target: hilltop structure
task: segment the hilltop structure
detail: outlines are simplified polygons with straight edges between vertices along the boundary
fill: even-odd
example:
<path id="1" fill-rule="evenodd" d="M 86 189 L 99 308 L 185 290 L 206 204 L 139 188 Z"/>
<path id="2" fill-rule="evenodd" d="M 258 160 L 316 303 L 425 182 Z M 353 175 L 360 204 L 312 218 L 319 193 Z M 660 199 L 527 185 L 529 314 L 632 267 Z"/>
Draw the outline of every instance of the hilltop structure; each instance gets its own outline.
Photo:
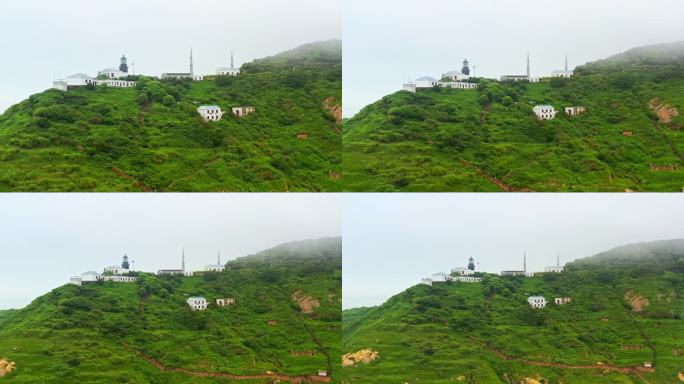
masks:
<path id="1" fill-rule="evenodd" d="M 230 67 L 221 67 L 217 68 L 216 73 L 217 75 L 226 76 L 238 76 L 240 73 L 240 68 L 235 68 L 234 64 L 234 60 L 233 53 L 231 50 L 230 65 Z"/>
<path id="2" fill-rule="evenodd" d="M 220 272 L 225 270 L 225 265 L 222 264 L 220 258 L 220 249 L 218 252 L 217 259 L 217 263 L 215 264 L 210 264 L 205 266 L 205 271 Z"/>
<path id="3" fill-rule="evenodd" d="M 192 271 L 188 271 L 186 272 L 185 268 L 185 264 L 184 247 L 182 251 L 181 269 L 162 269 L 158 270 L 157 274 L 160 275 L 173 275 L 192 276 L 193 272 Z"/>
<path id="4" fill-rule="evenodd" d="M 98 71 L 98 78 L 102 77 L 106 77 L 108 79 L 118 79 L 123 78 L 128 76 L 128 68 L 127 59 L 125 55 L 123 55 L 120 60 L 120 64 L 118 68 L 114 67 L 105 69 Z"/>
<path id="5" fill-rule="evenodd" d="M 190 52 L 189 65 L 189 72 L 185 73 L 162 73 L 161 79 L 186 79 L 199 80 L 203 80 L 204 76 L 194 76 L 194 67 L 193 52 L 191 48 Z"/>
<path id="6" fill-rule="evenodd" d="M 535 78 L 531 77 L 530 72 L 530 59 L 529 52 L 527 53 L 526 70 L 526 74 L 524 75 L 503 75 L 500 77 L 500 81 L 504 82 L 505 81 L 521 81 L 538 82 L 540 78 Z"/>
<path id="7" fill-rule="evenodd" d="M 85 283 L 90 283 L 100 281 L 110 281 L 124 283 L 132 283 L 137 281 L 136 277 L 127 275 L 131 272 L 129 268 L 128 256 L 124 255 L 121 266 L 117 265 L 106 267 L 103 274 L 98 273 L 94 271 L 89 271 L 77 276 L 71 277 L 69 283 L 80 286 Z"/>
<path id="8" fill-rule="evenodd" d="M 559 259 L 559 255 L 557 255 L 557 262 L 555 266 L 547 266 L 544 268 L 544 272 L 551 273 L 559 273 L 563 272 L 564 268 L 564 266 L 561 266 L 560 263 Z"/>
<path id="9" fill-rule="evenodd" d="M 526 252 L 524 252 L 523 259 L 523 270 L 505 270 L 501 271 L 501 276 L 528 276 L 526 265 Z"/>
<path id="10" fill-rule="evenodd" d="M 121 80 L 129 76 L 128 69 L 127 59 L 125 55 L 123 55 L 120 60 L 120 64 L 118 68 L 109 68 L 98 71 L 97 79 L 83 73 L 78 73 L 70 76 L 64 79 L 60 79 L 53 81 L 53 88 L 63 91 L 67 91 L 74 88 L 91 85 L 96 86 L 100 85 L 105 86 L 121 88 L 128 88 L 137 86 L 135 81 Z"/>
<path id="11" fill-rule="evenodd" d="M 554 77 L 560 77 L 567 78 L 572 77 L 574 73 L 573 71 L 568 69 L 568 67 L 567 54 L 565 57 L 565 66 L 563 70 L 556 70 L 552 71 L 551 76 Z"/>

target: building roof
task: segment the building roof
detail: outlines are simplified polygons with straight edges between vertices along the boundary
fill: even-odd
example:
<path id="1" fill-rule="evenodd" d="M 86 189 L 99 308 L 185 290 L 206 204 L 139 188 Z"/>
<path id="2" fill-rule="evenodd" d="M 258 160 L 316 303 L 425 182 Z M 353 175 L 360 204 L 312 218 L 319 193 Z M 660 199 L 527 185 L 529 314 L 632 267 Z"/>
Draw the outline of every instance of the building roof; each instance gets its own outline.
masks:
<path id="1" fill-rule="evenodd" d="M 455 70 L 454 71 L 450 71 L 445 73 L 444 75 L 461 75 L 463 74 L 459 71 Z"/>
<path id="2" fill-rule="evenodd" d="M 553 109 L 554 107 L 550 105 L 537 105 L 533 108 L 548 108 Z"/>
<path id="3" fill-rule="evenodd" d="M 544 300 L 546 299 L 542 296 L 530 296 L 529 295 L 528 300 Z"/>
<path id="4" fill-rule="evenodd" d="M 91 77 L 85 74 L 81 73 L 76 73 L 78 74 L 75 74 L 67 77 L 70 78 L 78 78 L 91 79 Z"/>
<path id="5" fill-rule="evenodd" d="M 218 70 L 216 71 L 240 71 L 240 68 L 221 67 L 220 67 L 216 69 Z"/>
<path id="6" fill-rule="evenodd" d="M 206 300 L 205 297 L 201 296 L 192 296 L 187 299 L 188 301 L 193 300 Z"/>
<path id="7" fill-rule="evenodd" d="M 86 275 L 95 276 L 100 275 L 100 273 L 93 271 L 89 271 L 81 274 L 82 276 Z"/>
<path id="8" fill-rule="evenodd" d="M 198 110 L 201 109 L 214 110 L 218 110 L 222 109 L 218 106 L 214 105 L 203 105 L 199 107 Z"/>
<path id="9" fill-rule="evenodd" d="M 416 79 L 416 81 L 438 81 L 438 79 L 436 79 L 430 76 L 426 76 Z"/>

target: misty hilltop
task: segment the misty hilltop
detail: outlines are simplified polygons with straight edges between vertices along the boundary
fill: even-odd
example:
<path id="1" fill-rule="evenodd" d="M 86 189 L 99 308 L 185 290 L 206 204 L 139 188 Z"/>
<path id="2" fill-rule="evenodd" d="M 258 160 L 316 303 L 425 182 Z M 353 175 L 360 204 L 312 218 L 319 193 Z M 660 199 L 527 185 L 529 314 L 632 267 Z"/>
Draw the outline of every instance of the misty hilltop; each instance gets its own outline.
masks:
<path id="1" fill-rule="evenodd" d="M 281 54 L 243 64 L 239 76 L 206 75 L 201 79 L 160 79 L 142 76 L 128 76 L 135 86 L 123 88 L 103 85 L 76 87 L 67 91 L 52 89 L 33 95 L 0 115 L 0 191 L 322 191 L 339 189 L 341 131 L 341 45 L 338 40 L 307 44 Z M 205 121 L 199 113 L 198 106 L 218 106 L 225 113 L 220 121 Z M 253 108 L 249 114 L 237 115 L 233 109 Z"/>
<path id="2" fill-rule="evenodd" d="M 480 78 L 468 78 L 463 84 L 476 84 L 478 88 L 468 89 L 438 87 L 421 89 L 414 93 L 399 91 L 367 106 L 343 125 L 343 161 L 344 189 L 350 191 L 680 191 L 684 186 L 684 110 L 684 58 L 683 42 L 632 49 L 625 53 L 574 68 L 570 77 L 545 77 L 531 81 L 502 81 Z M 534 107 L 554 110 L 543 116 L 535 114 Z"/>
<path id="3" fill-rule="evenodd" d="M 684 250 L 682 239 L 623 246 L 567 264 L 562 273 L 538 273 L 532 277 L 480 274 L 481 282 L 471 283 L 456 281 L 414 286 L 392 297 L 380 306 L 343 311 L 343 348 L 347 361 L 342 369 L 343 379 L 349 383 L 366 383 L 371 377 L 373 383 L 502 383 L 666 383 L 677 382 L 683 377 L 684 341 L 679 337 L 684 331 L 684 307 L 681 296 L 684 283 Z M 531 297 L 544 297 L 547 305 L 534 308 L 529 301 Z M 589 261 L 602 261 L 601 268 Z"/>
<path id="4" fill-rule="evenodd" d="M 296 383 L 331 382 L 340 353 L 341 309 L 341 239 L 299 241 L 296 249 L 286 245 L 265 251 L 270 257 L 266 260 L 252 255 L 226 263 L 224 272 L 200 272 L 193 276 L 138 274 L 136 283 L 96 282 L 81 285 L 65 285 L 37 298 L 24 309 L 0 312 L 0 358 L 15 364 L 16 369 L 2 379 L 15 383 L 53 383 L 76 382 L 99 383 L 125 382 L 132 383 L 223 383 L 228 382 L 261 383 L 274 381 Z M 186 300 L 200 295 L 210 301 L 207 310 L 191 310 Z M 233 300 L 223 306 L 217 305 L 216 299 Z M 298 262 L 287 262 L 299 254 Z"/>

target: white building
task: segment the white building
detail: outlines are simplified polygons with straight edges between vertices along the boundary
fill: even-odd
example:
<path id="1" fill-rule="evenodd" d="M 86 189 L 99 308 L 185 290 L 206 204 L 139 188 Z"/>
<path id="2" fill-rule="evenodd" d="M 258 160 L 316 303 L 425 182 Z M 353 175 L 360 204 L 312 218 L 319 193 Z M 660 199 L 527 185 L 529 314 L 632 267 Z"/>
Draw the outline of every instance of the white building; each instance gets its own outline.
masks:
<path id="1" fill-rule="evenodd" d="M 432 286 L 432 279 L 428 277 L 427 278 L 423 278 L 421 281 L 421 283 L 427 285 Z"/>
<path id="2" fill-rule="evenodd" d="M 544 268 L 544 272 L 549 273 L 559 273 L 563 272 L 564 268 L 564 266 L 547 266 Z"/>
<path id="3" fill-rule="evenodd" d="M 586 107 L 584 106 L 568 106 L 570 107 L 565 107 L 564 110 L 566 115 L 571 116 L 577 115 L 586 112 Z"/>
<path id="4" fill-rule="evenodd" d="M 194 297 L 189 297 L 186 301 L 187 303 L 193 311 L 202 311 L 207 309 L 208 304 L 207 300 L 203 297 L 201 296 L 192 296 Z"/>
<path id="5" fill-rule="evenodd" d="M 98 77 L 104 76 L 108 79 L 117 79 L 129 76 L 127 72 L 123 72 L 116 68 L 108 68 L 100 71 L 98 71 Z"/>
<path id="6" fill-rule="evenodd" d="M 460 281 L 466 283 L 477 283 L 481 282 L 482 279 L 478 277 L 468 276 L 459 276 L 455 277 L 455 280 Z"/>
<path id="7" fill-rule="evenodd" d="M 106 275 L 102 275 L 98 273 L 93 271 L 89 271 L 77 276 L 70 278 L 70 283 L 76 285 L 81 285 L 84 283 L 91 283 L 99 281 L 110 281 L 124 283 L 132 283 L 137 281 L 137 277 L 128 276 L 114 275 L 110 276 Z"/>
<path id="8" fill-rule="evenodd" d="M 108 281 L 124 283 L 132 283 L 137 281 L 137 277 L 127 276 L 122 276 L 118 275 L 110 276 L 104 275 L 100 275 L 96 277 L 98 281 Z"/>
<path id="9" fill-rule="evenodd" d="M 534 107 L 533 106 L 533 111 L 539 120 L 547 120 L 554 119 L 556 114 L 556 112 L 553 106 L 549 105 L 538 105 Z"/>
<path id="10" fill-rule="evenodd" d="M 468 75 L 466 75 L 459 71 L 453 70 L 455 71 L 450 71 L 443 74 L 442 75 L 442 79 L 446 78 L 452 81 L 460 81 L 469 79 L 471 77 Z"/>
<path id="11" fill-rule="evenodd" d="M 213 105 L 201 105 L 197 110 L 197 111 L 205 121 L 217 121 L 221 120 L 224 113 L 219 106 Z"/>
<path id="12" fill-rule="evenodd" d="M 220 272 L 224 271 L 225 269 L 225 265 L 221 263 L 220 256 L 220 251 L 218 251 L 217 258 L 217 264 L 210 264 L 205 266 L 205 271 Z"/>
<path id="13" fill-rule="evenodd" d="M 99 85 L 122 88 L 130 88 L 136 86 L 136 82 L 132 81 L 120 80 L 115 79 L 99 80 L 82 73 L 78 73 L 68 77 L 65 79 L 60 79 L 53 82 L 53 88 L 65 91 L 78 87 L 90 85 Z"/>
<path id="14" fill-rule="evenodd" d="M 456 267 L 451 270 L 451 273 L 454 274 L 461 276 L 466 276 L 471 275 L 475 273 L 475 271 L 470 269 L 466 267 Z"/>
<path id="15" fill-rule="evenodd" d="M 250 106 L 245 106 L 241 107 L 233 107 L 232 110 L 233 115 L 237 116 L 238 117 L 243 117 L 255 112 L 257 108 Z"/>
<path id="16" fill-rule="evenodd" d="M 231 305 L 234 305 L 236 302 L 234 298 L 223 298 L 221 299 L 216 299 L 216 303 L 219 307 L 223 307 Z"/>
<path id="17" fill-rule="evenodd" d="M 546 301 L 544 297 L 542 296 L 529 296 L 527 300 L 529 304 L 532 308 L 544 308 L 546 305 Z"/>
<path id="18" fill-rule="evenodd" d="M 559 77 L 568 78 L 573 76 L 573 70 L 569 70 L 568 67 L 567 54 L 565 57 L 565 66 L 563 70 L 556 70 L 552 71 L 551 76 L 554 77 Z"/>
<path id="19" fill-rule="evenodd" d="M 409 82 L 402 85 L 402 90 L 410 92 L 415 93 L 420 90 L 431 89 L 436 87 L 439 88 L 464 89 L 473 89 L 478 88 L 478 84 L 460 81 L 450 81 L 446 82 L 440 81 L 430 76 L 426 76 L 416 80 L 413 82 Z"/>
<path id="20" fill-rule="evenodd" d="M 452 281 L 453 277 L 448 274 L 440 272 L 438 273 L 432 274 L 430 278 L 431 278 L 432 282 L 441 282 Z"/>
<path id="21" fill-rule="evenodd" d="M 554 301 L 556 305 L 563 305 L 568 303 L 572 301 L 573 300 L 569 297 L 557 297 L 559 298 L 554 298 Z"/>
<path id="22" fill-rule="evenodd" d="M 98 280 L 98 276 L 100 276 L 100 274 L 94 271 L 90 271 L 82 274 L 78 276 L 72 277 L 70 279 L 70 283 L 76 285 L 82 285 L 82 283 L 96 282 Z"/>
<path id="23" fill-rule="evenodd" d="M 235 68 L 234 63 L 234 59 L 233 54 L 231 51 L 230 66 L 231 67 L 221 67 L 216 70 L 217 75 L 226 76 L 238 76 L 240 73 L 240 68 Z"/>
<path id="24" fill-rule="evenodd" d="M 118 79 L 123 78 L 128 76 L 128 70 L 127 59 L 125 55 L 123 55 L 120 60 L 120 64 L 118 68 L 114 67 L 105 69 L 98 71 L 98 77 L 105 77 L 108 79 Z"/>
<path id="25" fill-rule="evenodd" d="M 504 270 L 499 274 L 502 276 L 526 276 L 527 274 L 528 273 L 524 271 L 510 270 Z"/>
<path id="26" fill-rule="evenodd" d="M 115 266 L 111 266 L 105 267 L 104 272 L 107 273 L 109 272 L 114 275 L 120 275 L 127 274 L 131 271 L 128 269 L 118 265 L 113 265 Z"/>
<path id="27" fill-rule="evenodd" d="M 573 76 L 573 71 L 571 70 L 553 70 L 551 74 L 552 77 L 559 77 L 568 78 Z"/>

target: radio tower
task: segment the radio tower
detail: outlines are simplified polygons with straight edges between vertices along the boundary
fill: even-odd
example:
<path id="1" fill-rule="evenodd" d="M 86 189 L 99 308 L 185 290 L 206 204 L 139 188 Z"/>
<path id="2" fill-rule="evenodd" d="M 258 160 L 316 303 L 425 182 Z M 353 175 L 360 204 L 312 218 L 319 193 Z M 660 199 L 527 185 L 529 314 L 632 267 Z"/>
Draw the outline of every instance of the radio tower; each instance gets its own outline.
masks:
<path id="1" fill-rule="evenodd" d="M 190 74 L 191 76 L 194 75 L 193 60 L 193 52 L 191 48 L 190 55 Z"/>
<path id="2" fill-rule="evenodd" d="M 530 77 L 530 68 L 529 51 L 527 54 L 527 71 L 526 73 L 529 80 Z"/>

